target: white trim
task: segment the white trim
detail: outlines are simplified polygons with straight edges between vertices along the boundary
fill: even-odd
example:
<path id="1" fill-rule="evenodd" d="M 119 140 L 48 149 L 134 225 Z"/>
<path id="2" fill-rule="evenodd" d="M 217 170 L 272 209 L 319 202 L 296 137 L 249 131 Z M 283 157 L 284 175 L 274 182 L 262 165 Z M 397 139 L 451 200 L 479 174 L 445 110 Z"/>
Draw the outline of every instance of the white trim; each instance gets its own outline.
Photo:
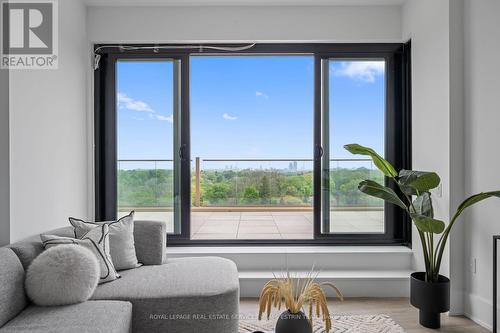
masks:
<path id="1" fill-rule="evenodd" d="M 405 247 L 347 246 L 313 246 L 263 247 L 257 246 L 255 247 L 169 247 L 167 251 L 169 258 L 184 257 L 195 257 L 216 256 L 226 258 L 236 263 L 239 271 L 256 272 L 279 272 L 284 270 L 309 271 L 314 267 L 315 270 L 328 271 L 379 271 L 383 272 L 387 271 L 412 270 L 413 251 Z"/>
<path id="2" fill-rule="evenodd" d="M 245 246 L 211 247 L 176 247 L 168 247 L 168 252 L 177 255 L 192 255 L 201 254 L 205 255 L 238 254 L 325 254 L 332 253 L 345 254 L 397 254 L 410 255 L 414 252 L 409 248 L 404 246 L 252 246 Z"/>
<path id="3" fill-rule="evenodd" d="M 475 294 L 469 293 L 465 293 L 465 308 L 464 315 L 472 320 L 481 326 L 491 331 L 492 329 L 492 316 L 493 306 L 492 301 L 481 296 Z"/>

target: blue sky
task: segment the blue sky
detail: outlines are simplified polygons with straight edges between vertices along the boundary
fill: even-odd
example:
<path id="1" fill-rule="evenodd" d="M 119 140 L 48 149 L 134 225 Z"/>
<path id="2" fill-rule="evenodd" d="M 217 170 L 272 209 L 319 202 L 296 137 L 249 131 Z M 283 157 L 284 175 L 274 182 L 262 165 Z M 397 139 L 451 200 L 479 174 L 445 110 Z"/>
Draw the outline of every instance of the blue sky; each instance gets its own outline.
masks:
<path id="1" fill-rule="evenodd" d="M 220 57 L 192 56 L 191 64 L 191 145 L 192 157 L 211 158 L 312 158 L 313 144 L 313 58 L 309 56 L 254 56 Z M 172 159 L 173 141 L 173 63 L 168 61 L 140 62 L 122 61 L 117 64 L 118 146 L 118 159 Z M 331 158 L 352 157 L 341 147 L 347 143 L 355 142 L 371 146 L 383 154 L 384 110 L 384 62 L 352 61 L 330 61 L 330 124 Z"/>

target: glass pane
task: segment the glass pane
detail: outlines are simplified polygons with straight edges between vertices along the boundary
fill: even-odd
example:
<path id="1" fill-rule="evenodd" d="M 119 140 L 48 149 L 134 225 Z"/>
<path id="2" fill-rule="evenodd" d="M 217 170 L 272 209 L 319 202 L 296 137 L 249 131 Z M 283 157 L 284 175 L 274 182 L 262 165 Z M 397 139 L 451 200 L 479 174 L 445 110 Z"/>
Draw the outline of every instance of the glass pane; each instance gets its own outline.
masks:
<path id="1" fill-rule="evenodd" d="M 313 188 L 312 156 L 313 138 L 313 56 L 193 56 L 191 60 L 191 137 L 192 181 L 191 229 L 193 239 L 311 239 L 313 235 L 312 210 Z"/>
<path id="2" fill-rule="evenodd" d="M 166 221 L 168 233 L 174 232 L 174 203 L 179 202 L 174 180 L 174 147 L 175 141 L 174 121 L 177 117 L 175 113 L 174 101 L 174 90 L 176 85 L 174 77 L 174 62 L 169 60 L 159 61 L 124 61 L 117 61 L 117 144 L 118 170 L 117 174 L 118 198 L 118 217 L 125 215 L 130 211 L 135 209 L 137 219 Z"/>
<path id="3" fill-rule="evenodd" d="M 323 159 L 323 224 L 323 232 L 338 233 L 384 233 L 384 206 L 383 201 L 361 193 L 358 189 L 359 182 L 365 179 L 370 179 L 384 184 L 384 177 L 374 166 L 370 159 L 357 155 L 352 155 L 342 147 L 347 144 L 356 143 L 373 148 L 378 153 L 384 157 L 385 117 L 385 60 L 334 60 L 330 59 L 327 63 L 326 68 L 324 63 L 323 73 L 329 76 L 328 83 L 325 92 L 329 95 L 323 109 L 323 145 L 325 152 Z"/>

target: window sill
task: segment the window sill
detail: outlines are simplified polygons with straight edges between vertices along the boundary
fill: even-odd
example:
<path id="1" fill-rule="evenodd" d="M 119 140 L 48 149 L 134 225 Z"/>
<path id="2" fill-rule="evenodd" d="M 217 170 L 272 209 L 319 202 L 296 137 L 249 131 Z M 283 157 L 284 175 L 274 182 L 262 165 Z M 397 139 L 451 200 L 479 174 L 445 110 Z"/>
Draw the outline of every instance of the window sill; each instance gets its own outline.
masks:
<path id="1" fill-rule="evenodd" d="M 413 253 L 411 249 L 405 246 L 226 246 L 222 247 L 210 246 L 205 247 L 199 246 L 174 246 L 168 248 L 167 253 L 177 255 L 196 255 L 241 254 L 332 254 L 336 253 L 341 254 L 401 254 L 405 254 L 409 255 Z"/>

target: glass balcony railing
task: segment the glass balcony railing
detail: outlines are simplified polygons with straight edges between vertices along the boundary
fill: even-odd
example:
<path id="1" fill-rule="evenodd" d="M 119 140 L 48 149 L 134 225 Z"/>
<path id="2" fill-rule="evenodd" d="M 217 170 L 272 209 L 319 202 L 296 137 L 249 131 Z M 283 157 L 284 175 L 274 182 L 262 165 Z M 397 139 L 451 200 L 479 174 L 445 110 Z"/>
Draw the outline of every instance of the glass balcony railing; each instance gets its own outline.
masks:
<path id="1" fill-rule="evenodd" d="M 358 186 L 361 181 L 369 179 L 384 185 L 384 176 L 374 165 L 371 159 L 330 159 L 330 166 L 329 178 L 330 206 L 331 210 L 340 209 L 352 209 L 356 208 L 360 209 L 371 208 L 383 208 L 384 204 L 382 200 L 369 196 L 359 191 Z"/>
<path id="2" fill-rule="evenodd" d="M 118 198 L 118 208 L 125 208 L 156 207 L 161 207 L 169 210 L 173 209 L 174 195 L 173 184 L 174 186 L 173 160 L 118 160 L 117 182 Z"/>
<path id="3" fill-rule="evenodd" d="M 196 158 L 192 172 L 193 180 L 192 202 L 195 207 L 234 206 L 288 206 L 305 207 L 312 206 L 313 188 L 312 190 L 313 176 L 312 160 L 302 159 L 224 159 L 206 159 Z"/>
<path id="4" fill-rule="evenodd" d="M 191 202 L 193 207 L 296 207 L 311 208 L 313 203 L 313 160 L 309 159 L 204 159 L 197 157 L 192 161 Z M 173 160 L 118 160 L 118 206 L 123 209 L 144 207 L 172 209 L 174 193 Z M 376 208 L 383 208 L 383 202 L 365 195 L 358 190 L 358 183 L 364 179 L 370 179 L 382 183 L 384 179 L 382 174 L 376 169 L 370 159 L 331 159 L 329 176 L 330 204 L 331 209 Z"/>

